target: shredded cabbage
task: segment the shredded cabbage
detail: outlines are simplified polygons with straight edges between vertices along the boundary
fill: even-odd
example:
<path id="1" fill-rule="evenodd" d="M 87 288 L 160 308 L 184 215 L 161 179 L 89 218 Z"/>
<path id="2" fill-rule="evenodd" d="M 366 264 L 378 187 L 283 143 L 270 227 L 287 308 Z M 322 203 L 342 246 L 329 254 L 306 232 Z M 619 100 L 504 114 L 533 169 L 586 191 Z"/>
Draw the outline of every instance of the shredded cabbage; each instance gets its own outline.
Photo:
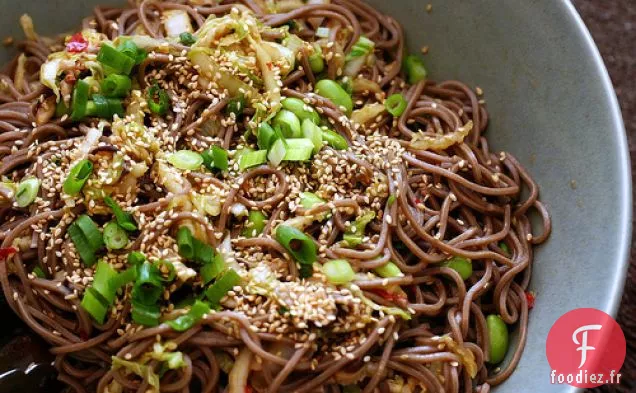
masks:
<path id="1" fill-rule="evenodd" d="M 462 143 L 465 137 L 469 134 L 472 129 L 473 125 L 472 121 L 468 121 L 466 124 L 451 133 L 437 136 L 430 136 L 419 133 L 414 135 L 410 143 L 410 148 L 421 150 L 443 150 L 448 148 L 453 145 Z"/>
<path id="2" fill-rule="evenodd" d="M 154 343 L 153 350 L 150 354 L 150 358 L 160 361 L 165 362 L 169 369 L 176 369 L 185 367 L 186 365 L 184 361 L 182 352 L 174 351 L 177 347 L 176 343 L 169 341 L 163 344 L 158 342 Z"/>
<path id="3" fill-rule="evenodd" d="M 377 116 L 381 115 L 386 112 L 386 108 L 383 104 L 377 103 L 366 104 L 366 105 L 360 109 L 353 111 L 351 115 L 351 120 L 359 124 L 364 124 L 368 122 L 373 121 Z"/>
<path id="4" fill-rule="evenodd" d="M 385 94 L 379 85 L 379 84 L 373 81 L 363 78 L 352 78 L 352 84 L 353 92 L 358 93 L 371 92 L 381 94 Z"/>
<path id="5" fill-rule="evenodd" d="M 71 53 L 64 51 L 52 53 L 40 69 L 40 82 L 51 89 L 56 96 L 58 103 L 60 99 L 60 92 L 58 82 L 58 77 L 64 72 L 69 71 L 73 71 L 83 66 L 90 70 L 93 78 L 99 80 L 103 78 L 104 73 L 102 65 L 96 61 L 96 54 L 83 52 L 79 53 Z"/>
<path id="6" fill-rule="evenodd" d="M 346 61 L 343 74 L 346 76 L 353 77 L 357 76 L 371 55 L 372 55 L 375 48 L 375 43 L 362 35 L 357 42 L 353 46 L 351 50 L 346 57 Z"/>
<path id="7" fill-rule="evenodd" d="M 295 64 L 295 60 L 296 52 L 287 47 L 277 43 L 273 42 L 266 41 L 262 41 L 262 46 L 268 53 L 272 59 L 280 68 L 282 77 L 286 75 L 293 70 Z"/>
<path id="8" fill-rule="evenodd" d="M 452 352 L 456 354 L 460 359 L 460 361 L 464 366 L 469 375 L 473 378 L 476 376 L 478 370 L 475 358 L 473 352 L 461 345 L 456 342 L 448 335 L 440 336 L 440 342 L 444 343 L 448 348 Z"/>
<path id="9" fill-rule="evenodd" d="M 251 86 L 227 72 L 222 70 L 213 57 L 213 52 L 207 48 L 193 48 L 188 54 L 189 59 L 197 66 L 199 67 L 199 73 L 200 73 L 209 80 L 214 81 L 220 85 L 223 88 L 227 89 L 230 94 L 234 96 L 242 93 L 256 97 L 258 92 Z"/>
<path id="10" fill-rule="evenodd" d="M 193 29 L 190 20 L 190 18 L 187 12 L 182 10 L 168 10 L 163 12 L 164 21 L 163 22 L 164 28 L 168 37 L 179 36 L 180 34 L 185 32 L 192 33 Z"/>
<path id="11" fill-rule="evenodd" d="M 374 310 L 383 312 L 386 314 L 391 315 L 398 316 L 406 320 L 411 320 L 411 315 L 407 312 L 400 308 L 396 307 L 389 307 L 380 305 L 367 298 L 358 287 L 353 285 L 349 285 L 348 288 L 355 296 L 360 298 L 362 302 Z"/>
<path id="12" fill-rule="evenodd" d="M 236 359 L 228 377 L 228 393 L 245 393 L 250 372 L 250 365 L 253 354 L 249 348 L 244 347 L 236 358 Z"/>
<path id="13" fill-rule="evenodd" d="M 112 368 L 115 369 L 124 368 L 129 371 L 139 376 L 149 383 L 149 385 L 153 387 L 155 392 L 159 392 L 160 384 L 160 377 L 156 374 L 152 368 L 146 365 L 139 362 L 128 361 L 113 355 L 112 360 Z"/>

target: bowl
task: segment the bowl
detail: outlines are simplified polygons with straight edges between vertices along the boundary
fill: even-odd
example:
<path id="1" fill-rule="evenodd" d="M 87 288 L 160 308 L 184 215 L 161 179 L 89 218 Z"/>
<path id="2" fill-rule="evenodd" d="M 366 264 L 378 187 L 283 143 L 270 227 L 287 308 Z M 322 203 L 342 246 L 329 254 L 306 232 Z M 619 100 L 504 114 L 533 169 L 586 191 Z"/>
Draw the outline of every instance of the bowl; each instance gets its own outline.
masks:
<path id="1" fill-rule="evenodd" d="M 437 80 L 458 79 L 484 90 L 490 121 L 487 135 L 493 148 L 510 151 L 526 166 L 541 187 L 541 198 L 547 205 L 553 219 L 553 233 L 547 242 L 536 250 L 531 289 L 536 292 L 536 304 L 530 314 L 528 342 L 518 368 L 506 382 L 496 388 L 496 392 L 514 392 L 571 393 L 577 390 L 568 385 L 550 385 L 550 368 L 545 355 L 545 342 L 550 327 L 564 312 L 581 307 L 593 307 L 614 315 L 617 309 L 624 281 L 631 235 L 631 179 L 626 137 L 616 97 L 605 67 L 588 31 L 569 1 L 549 1 L 531 2 L 524 0 L 491 1 L 441 0 L 402 0 L 396 1 L 370 0 L 371 4 L 400 21 L 408 37 L 409 48 L 414 52 L 426 44 L 431 50 L 425 57 L 431 78 Z M 40 34 L 54 34 L 75 28 L 97 3 L 119 4 L 123 1 L 103 0 L 59 1 L 37 0 L 22 2 L 0 0 L 3 12 L 0 36 L 21 36 L 17 19 L 22 13 L 30 13 Z M 2 64 L 10 58 L 10 51 L 2 50 L 0 56 Z M 426 6 L 429 2 L 433 6 L 429 13 Z"/>

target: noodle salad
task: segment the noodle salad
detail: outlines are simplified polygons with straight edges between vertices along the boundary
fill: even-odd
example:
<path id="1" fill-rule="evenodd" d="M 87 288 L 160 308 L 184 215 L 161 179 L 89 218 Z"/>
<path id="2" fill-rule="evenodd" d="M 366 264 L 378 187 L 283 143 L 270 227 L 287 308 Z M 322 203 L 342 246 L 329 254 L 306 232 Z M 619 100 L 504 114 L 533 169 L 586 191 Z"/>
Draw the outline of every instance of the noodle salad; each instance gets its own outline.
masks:
<path id="1" fill-rule="evenodd" d="M 351 393 L 487 392 L 513 372 L 523 352 L 534 295 L 528 290 L 534 247 L 550 235 L 550 220 L 532 177 L 510 153 L 491 151 L 485 135 L 489 117 L 480 94 L 459 81 L 430 81 L 422 56 L 407 53 L 400 23 L 359 0 L 130 1 L 123 9 L 97 6 L 78 31 L 54 37 L 39 36 L 28 14 L 19 19 L 27 39 L 16 44 L 19 54 L 0 72 L 0 281 L 8 304 L 27 325 L 50 344 L 60 378 L 74 392 L 299 392 Z M 531 211 L 543 220 L 541 234 L 533 233 L 529 218 Z M 519 337 L 514 343 L 508 335 L 515 330 Z"/>

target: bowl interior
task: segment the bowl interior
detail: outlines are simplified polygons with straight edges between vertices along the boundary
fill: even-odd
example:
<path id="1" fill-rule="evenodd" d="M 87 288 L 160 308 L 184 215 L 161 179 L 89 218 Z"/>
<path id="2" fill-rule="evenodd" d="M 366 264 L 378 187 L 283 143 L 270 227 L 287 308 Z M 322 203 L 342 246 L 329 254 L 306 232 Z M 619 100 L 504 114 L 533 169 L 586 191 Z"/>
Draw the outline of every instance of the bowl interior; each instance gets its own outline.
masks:
<path id="1" fill-rule="evenodd" d="M 486 135 L 493 148 L 509 151 L 525 165 L 541 187 L 541 199 L 547 204 L 553 220 L 553 233 L 549 240 L 536 250 L 531 287 L 537 294 L 535 308 L 531 311 L 528 342 L 519 367 L 496 392 L 569 392 L 575 389 L 549 383 L 550 370 L 545 354 L 545 341 L 550 327 L 564 312 L 581 307 L 593 307 L 611 313 L 616 311 L 624 278 L 630 234 L 631 186 L 625 135 L 616 99 L 604 66 L 587 31 L 569 2 L 512 0 L 504 1 L 431 0 L 432 12 L 426 12 L 426 2 L 415 0 L 386 1 L 370 0 L 373 5 L 397 19 L 406 31 L 410 50 L 417 52 L 424 44 L 431 48 L 426 60 L 431 78 L 435 80 L 458 79 L 483 89 L 490 115 L 490 125 Z M 0 37 L 11 35 L 21 37 L 17 19 L 25 11 L 32 16 L 38 31 L 45 34 L 59 33 L 76 27 L 97 3 L 117 4 L 124 2 L 111 0 L 45 1 L 19 2 L 0 0 L 3 11 Z M 10 58 L 10 51 L 2 50 L 0 56 L 2 64 Z"/>

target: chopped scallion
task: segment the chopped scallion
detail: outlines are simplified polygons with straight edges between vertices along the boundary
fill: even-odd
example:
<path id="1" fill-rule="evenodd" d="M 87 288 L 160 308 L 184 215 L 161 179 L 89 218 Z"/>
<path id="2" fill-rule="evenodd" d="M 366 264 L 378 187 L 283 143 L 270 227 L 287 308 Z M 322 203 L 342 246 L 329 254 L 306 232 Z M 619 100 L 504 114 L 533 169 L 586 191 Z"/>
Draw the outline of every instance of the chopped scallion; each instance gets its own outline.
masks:
<path id="1" fill-rule="evenodd" d="M 28 206 L 35 201 L 39 191 L 40 187 L 40 180 L 34 177 L 30 177 L 21 181 L 18 186 L 16 191 L 15 198 L 16 204 L 20 207 L 24 207 Z"/>
<path id="2" fill-rule="evenodd" d="M 206 297 L 213 307 L 218 307 L 222 299 L 232 288 L 240 283 L 240 276 L 234 270 L 230 268 L 221 275 L 205 292 Z"/>
<path id="3" fill-rule="evenodd" d="M 195 170 L 199 169 L 204 162 L 203 157 L 199 153 L 189 150 L 180 150 L 168 155 L 167 160 L 170 164 L 179 169 L 184 170 Z"/>
<path id="4" fill-rule="evenodd" d="M 88 160 L 81 160 L 71 168 L 70 172 L 63 185 L 63 189 L 64 193 L 71 195 L 75 195 L 79 193 L 88 179 L 91 174 L 92 174 L 93 166 L 92 162 Z"/>
<path id="5" fill-rule="evenodd" d="M 103 233 L 103 239 L 106 246 L 109 250 L 116 250 L 124 248 L 128 243 L 128 236 L 126 231 L 118 225 L 116 221 L 111 221 L 104 226 Z"/>

